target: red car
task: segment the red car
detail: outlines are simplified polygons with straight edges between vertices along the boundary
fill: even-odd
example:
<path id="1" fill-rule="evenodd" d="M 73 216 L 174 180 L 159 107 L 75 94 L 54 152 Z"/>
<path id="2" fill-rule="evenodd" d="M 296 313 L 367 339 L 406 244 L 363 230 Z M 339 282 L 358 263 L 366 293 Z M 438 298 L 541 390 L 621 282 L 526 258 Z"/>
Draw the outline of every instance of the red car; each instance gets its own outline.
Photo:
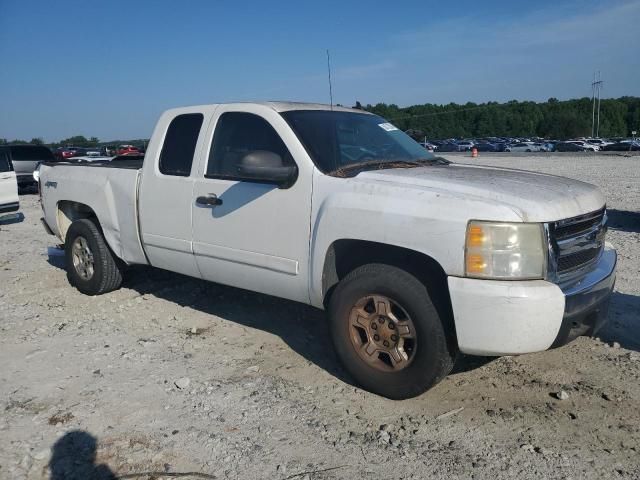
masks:
<path id="1" fill-rule="evenodd" d="M 140 153 L 139 148 L 131 145 L 120 145 L 117 150 L 117 154 L 118 156 L 123 155 L 137 155 Z"/>
<path id="2" fill-rule="evenodd" d="M 58 160 L 64 160 L 69 158 L 75 155 L 81 149 L 78 147 L 58 147 L 54 152 L 54 157 Z"/>

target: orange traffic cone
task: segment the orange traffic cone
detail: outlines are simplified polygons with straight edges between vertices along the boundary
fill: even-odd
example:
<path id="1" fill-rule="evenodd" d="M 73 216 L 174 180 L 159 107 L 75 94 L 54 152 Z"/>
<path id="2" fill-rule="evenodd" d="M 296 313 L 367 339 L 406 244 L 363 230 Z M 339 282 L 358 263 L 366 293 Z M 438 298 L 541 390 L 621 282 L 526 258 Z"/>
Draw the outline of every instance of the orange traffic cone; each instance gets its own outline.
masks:
<path id="1" fill-rule="evenodd" d="M 474 158 L 478 157 L 478 152 L 477 148 L 473 147 L 475 148 L 472 148 L 471 153 L 471 157 Z"/>

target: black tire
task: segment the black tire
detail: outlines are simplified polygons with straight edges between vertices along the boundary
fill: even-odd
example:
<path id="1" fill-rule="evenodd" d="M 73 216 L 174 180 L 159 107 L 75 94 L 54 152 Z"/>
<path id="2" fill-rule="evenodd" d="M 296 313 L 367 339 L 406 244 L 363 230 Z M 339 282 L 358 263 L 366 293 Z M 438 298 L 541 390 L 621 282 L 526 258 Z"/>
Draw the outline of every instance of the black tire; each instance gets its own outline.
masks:
<path id="1" fill-rule="evenodd" d="M 360 267 L 348 274 L 338 285 L 330 300 L 329 307 L 329 316 L 331 335 L 336 352 L 346 370 L 364 389 L 391 399 L 405 399 L 420 395 L 446 377 L 453 367 L 457 353 L 457 348 L 451 339 L 434 305 L 424 284 L 411 274 L 397 267 L 381 264 L 369 264 Z M 350 313 L 356 302 L 369 295 L 382 295 L 391 299 L 404 309 L 414 323 L 416 334 L 416 345 L 411 362 L 400 371 L 381 371 L 363 360 L 358 353 L 350 337 L 352 327 L 349 322 Z"/>
<path id="2" fill-rule="evenodd" d="M 118 289 L 122 282 L 122 269 L 119 261 L 111 251 L 97 225 L 91 219 L 80 219 L 73 222 L 67 232 L 65 242 L 65 257 L 68 282 L 81 292 L 88 295 L 100 295 Z M 93 257 L 93 274 L 88 278 L 84 278 L 74 265 L 73 252 L 73 245 L 79 237 L 85 238 Z"/>

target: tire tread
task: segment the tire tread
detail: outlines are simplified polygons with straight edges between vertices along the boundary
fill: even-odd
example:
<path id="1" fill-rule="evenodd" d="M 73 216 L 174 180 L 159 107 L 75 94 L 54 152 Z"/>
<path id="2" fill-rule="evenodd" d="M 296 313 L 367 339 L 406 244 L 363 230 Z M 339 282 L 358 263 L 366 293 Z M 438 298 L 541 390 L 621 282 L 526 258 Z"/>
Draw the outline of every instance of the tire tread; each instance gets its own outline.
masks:
<path id="1" fill-rule="evenodd" d="M 83 293 L 91 295 L 100 295 L 118 289 L 123 282 L 122 270 L 115 256 L 107 244 L 102 233 L 96 224 L 92 219 L 85 218 L 74 221 L 67 232 L 67 236 L 65 242 L 66 245 L 71 245 L 76 236 L 75 231 L 86 228 L 97 246 L 97 252 L 94 252 L 94 261 L 100 263 L 99 269 L 94 266 L 94 275 L 100 270 L 101 274 L 97 286 L 92 287 L 77 280 L 71 271 L 73 267 L 70 265 L 67 266 L 67 276 L 70 283 Z"/>

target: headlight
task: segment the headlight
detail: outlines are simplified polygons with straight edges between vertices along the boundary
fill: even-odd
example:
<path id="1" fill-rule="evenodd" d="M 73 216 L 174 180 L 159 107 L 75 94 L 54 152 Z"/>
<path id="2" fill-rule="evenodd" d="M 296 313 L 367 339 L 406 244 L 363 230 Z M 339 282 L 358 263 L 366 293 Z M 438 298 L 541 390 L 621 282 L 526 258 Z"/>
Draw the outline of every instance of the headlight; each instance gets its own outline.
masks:
<path id="1" fill-rule="evenodd" d="M 545 276 L 546 254 L 542 224 L 534 223 L 510 223 L 475 221 L 471 221 L 467 228 L 465 252 L 465 276 L 489 279 L 541 279 Z"/>

